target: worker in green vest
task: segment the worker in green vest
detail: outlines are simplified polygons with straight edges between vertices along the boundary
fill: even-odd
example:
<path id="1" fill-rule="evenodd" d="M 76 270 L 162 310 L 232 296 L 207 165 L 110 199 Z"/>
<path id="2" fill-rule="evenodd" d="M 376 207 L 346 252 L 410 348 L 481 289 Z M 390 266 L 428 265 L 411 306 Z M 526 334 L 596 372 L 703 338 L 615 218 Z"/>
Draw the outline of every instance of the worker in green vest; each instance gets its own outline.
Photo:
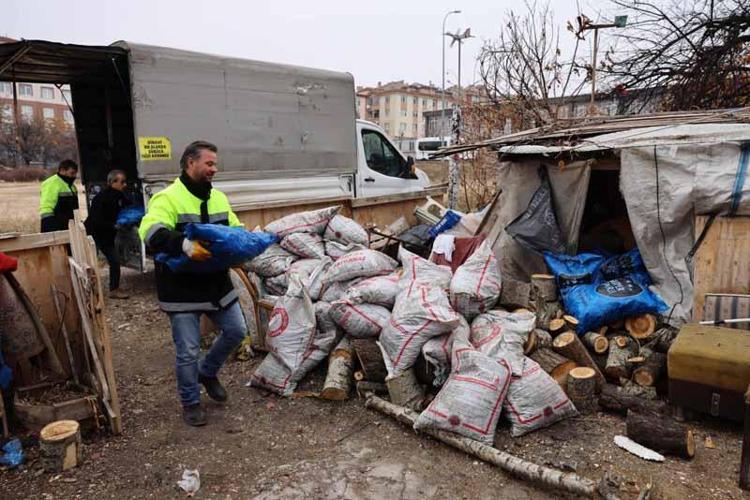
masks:
<path id="1" fill-rule="evenodd" d="M 74 218 L 73 211 L 79 209 L 77 188 L 74 184 L 78 173 L 78 166 L 76 162 L 67 158 L 59 163 L 57 173 L 44 181 L 41 186 L 40 207 L 41 233 L 68 229 L 68 221 Z"/>
<path id="2" fill-rule="evenodd" d="M 180 273 L 171 271 L 167 265 L 155 262 L 157 293 L 160 306 L 169 316 L 176 353 L 176 373 L 178 390 L 183 408 L 183 418 L 187 424 L 194 426 L 206 425 L 206 413 L 200 402 L 200 383 L 204 386 L 209 397 L 220 402 L 226 401 L 227 395 L 216 374 L 233 350 L 243 341 L 247 332 L 245 320 L 228 270 L 207 274 Z M 152 197 L 139 229 L 139 234 L 151 252 L 177 256 L 183 253 L 195 261 L 205 261 L 211 257 L 210 251 L 199 241 L 192 241 L 184 237 L 183 230 L 187 223 L 209 223 L 233 226 L 242 226 L 230 206 L 225 194 L 213 188 L 211 182 L 218 169 L 217 147 L 209 142 L 197 141 L 187 146 L 180 161 L 182 173 L 172 184 Z M 200 316 L 205 313 L 222 331 L 200 363 Z"/>

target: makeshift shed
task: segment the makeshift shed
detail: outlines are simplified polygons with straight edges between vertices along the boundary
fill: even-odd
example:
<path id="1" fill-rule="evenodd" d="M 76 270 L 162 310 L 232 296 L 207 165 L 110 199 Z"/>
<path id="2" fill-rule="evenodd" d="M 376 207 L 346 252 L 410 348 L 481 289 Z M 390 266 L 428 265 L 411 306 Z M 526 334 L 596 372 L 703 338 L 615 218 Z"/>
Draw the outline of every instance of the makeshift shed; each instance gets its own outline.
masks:
<path id="1" fill-rule="evenodd" d="M 574 129 L 547 131 L 537 130 L 443 150 L 442 155 L 488 146 L 498 149 L 501 161 L 498 183 L 500 193 L 482 224 L 507 277 L 528 281 L 531 274 L 547 271 L 542 256 L 520 245 L 504 228 L 524 211 L 541 182 L 540 172 L 549 178 L 553 205 L 569 254 L 595 249 L 621 253 L 637 245 L 658 292 L 670 307 L 665 319 L 675 325 L 691 319 L 695 294 L 699 307 L 705 292 L 750 293 L 750 183 L 747 179 L 750 156 L 750 128 L 747 112 L 735 112 L 713 112 L 602 120 Z M 708 254 L 701 265 L 701 244 L 704 240 Z M 709 245 L 709 241 L 724 237 L 724 243 Z M 710 227 L 718 215 L 716 227 Z"/>

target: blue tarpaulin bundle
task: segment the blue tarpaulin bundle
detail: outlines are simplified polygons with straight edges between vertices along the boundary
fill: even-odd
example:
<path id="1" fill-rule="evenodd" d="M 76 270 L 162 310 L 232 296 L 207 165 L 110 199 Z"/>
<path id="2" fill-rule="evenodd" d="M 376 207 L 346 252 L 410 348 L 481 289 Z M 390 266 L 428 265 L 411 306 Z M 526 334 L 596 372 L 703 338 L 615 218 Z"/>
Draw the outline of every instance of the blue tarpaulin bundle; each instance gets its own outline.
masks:
<path id="1" fill-rule="evenodd" d="M 277 242 L 278 238 L 271 233 L 259 232 L 251 232 L 241 227 L 232 227 L 216 224 L 201 224 L 191 223 L 186 226 L 184 233 L 187 239 L 200 241 L 206 243 L 206 247 L 212 254 L 211 258 L 203 262 L 192 261 L 186 255 L 172 256 L 162 253 L 156 255 L 155 260 L 160 263 L 166 264 L 173 272 L 205 274 L 229 269 L 230 267 L 237 266 L 263 253 L 269 246 Z"/>
<path id="2" fill-rule="evenodd" d="M 130 206 L 122 209 L 119 213 L 116 222 L 116 226 L 122 227 L 136 225 L 140 224 L 141 220 L 145 214 L 145 210 L 143 206 Z"/>
<path id="3" fill-rule="evenodd" d="M 555 276 L 566 311 L 579 320 L 577 333 L 584 333 L 621 319 L 647 313 L 658 313 L 668 308 L 660 297 L 649 289 L 651 281 L 637 248 L 624 254 L 608 257 L 592 253 L 583 253 L 573 256 L 544 252 L 545 260 L 550 270 Z"/>

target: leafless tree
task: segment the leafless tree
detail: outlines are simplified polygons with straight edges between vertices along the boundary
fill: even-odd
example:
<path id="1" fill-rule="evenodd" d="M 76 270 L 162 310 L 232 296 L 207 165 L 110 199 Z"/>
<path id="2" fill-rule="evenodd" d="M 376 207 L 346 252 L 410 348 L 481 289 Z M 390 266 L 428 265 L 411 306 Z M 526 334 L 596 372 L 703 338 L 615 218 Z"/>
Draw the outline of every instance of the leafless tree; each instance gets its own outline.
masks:
<path id="1" fill-rule="evenodd" d="M 706 109 L 746 106 L 750 101 L 750 0 L 610 0 L 616 13 L 629 15 L 628 28 L 610 31 L 615 38 L 616 50 L 609 51 L 600 69 L 607 74 L 612 87 L 622 95 L 629 94 L 635 108 L 658 101 L 662 110 Z"/>
<path id="2" fill-rule="evenodd" d="M 558 110 L 563 108 L 567 100 L 579 93 L 585 82 L 586 70 L 575 64 L 580 41 L 576 38 L 572 53 L 565 55 L 560 44 L 560 32 L 548 3 L 539 5 L 535 2 L 525 2 L 525 11 L 520 14 L 513 11 L 508 12 L 498 38 L 485 43 L 479 56 L 481 78 L 490 98 L 498 104 L 513 106 L 519 116 L 523 116 L 528 123 L 530 117 L 539 125 L 554 122 L 558 117 Z"/>
<path id="3" fill-rule="evenodd" d="M 19 120 L 17 130 L 11 115 L 6 117 L 0 116 L 0 161 L 15 166 L 17 157 L 23 165 L 29 165 L 33 162 L 40 162 L 44 164 L 56 163 L 60 159 L 77 157 L 77 147 L 74 129 L 61 120 L 46 120 L 36 116 L 29 119 L 23 118 Z"/>

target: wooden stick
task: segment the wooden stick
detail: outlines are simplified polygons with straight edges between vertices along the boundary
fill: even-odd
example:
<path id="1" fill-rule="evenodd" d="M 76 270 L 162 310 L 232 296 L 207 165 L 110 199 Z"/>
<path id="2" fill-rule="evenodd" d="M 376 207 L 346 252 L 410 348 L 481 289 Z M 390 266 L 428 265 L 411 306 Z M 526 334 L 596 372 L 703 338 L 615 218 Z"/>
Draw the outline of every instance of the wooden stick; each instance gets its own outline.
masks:
<path id="1" fill-rule="evenodd" d="M 60 325 L 60 331 L 62 332 L 73 378 L 76 384 L 80 383 L 72 352 L 71 346 L 65 322 L 65 317 L 64 310 L 61 310 L 58 295 L 58 291 L 56 286 L 53 282 L 50 286 L 53 299 L 53 302 Z"/>
<path id="2" fill-rule="evenodd" d="M 594 412 L 597 406 L 596 393 L 597 378 L 596 380 L 596 373 L 592 368 L 586 367 L 578 367 L 573 369 L 568 373 L 567 384 L 567 393 L 570 399 L 581 413 L 589 413 Z"/>
<path id="3" fill-rule="evenodd" d="M 556 301 L 558 297 L 558 291 L 554 276 L 547 274 L 531 274 L 531 283 L 532 295 L 535 301 L 538 300 L 542 300 L 548 302 Z"/>
<path id="4" fill-rule="evenodd" d="M 596 482 L 572 473 L 568 473 L 537 465 L 471 439 L 442 430 L 427 429 L 422 432 L 442 442 L 480 459 L 496 466 L 502 470 L 519 478 L 536 484 L 584 496 L 592 497 L 596 491 Z M 412 427 L 418 415 L 416 412 L 393 404 L 370 394 L 366 401 L 366 407 L 378 411 L 395 419 L 400 422 Z"/>
<path id="5" fill-rule="evenodd" d="M 744 396 L 745 404 L 744 429 L 744 434 L 741 457 L 740 474 L 739 487 L 744 490 L 750 490 L 750 384 Z"/>
<path id="6" fill-rule="evenodd" d="M 330 354 L 329 359 L 328 370 L 320 397 L 322 399 L 342 401 L 347 399 L 352 385 L 354 351 L 349 340 L 345 337 L 339 343 Z"/>
<path id="7" fill-rule="evenodd" d="M 14 276 L 9 271 L 3 274 L 26 310 L 36 330 L 46 349 L 52 371 L 59 375 L 66 376 L 66 373 L 58 356 L 51 339 L 40 317 L 31 300 Z"/>
<path id="8" fill-rule="evenodd" d="M 655 317 L 651 314 L 643 314 L 643 315 L 627 318 L 625 321 L 625 328 L 632 337 L 638 340 L 644 340 L 649 338 L 655 331 L 657 322 Z"/>
<path id="9" fill-rule="evenodd" d="M 604 336 L 599 333 L 595 332 L 587 332 L 582 336 L 582 340 L 585 345 L 596 354 L 602 354 L 608 351 L 609 347 L 609 340 Z"/>
<path id="10" fill-rule="evenodd" d="M 603 375 L 594 361 L 578 337 L 574 332 L 565 332 L 556 337 L 553 342 L 553 349 L 557 352 L 565 356 L 573 361 L 580 366 L 586 366 L 593 369 L 596 372 L 597 384 L 599 388 L 606 382 Z"/>
<path id="11" fill-rule="evenodd" d="M 647 358 L 646 358 L 644 363 L 633 371 L 633 381 L 637 383 L 638 385 L 646 387 L 654 386 L 656 383 L 666 370 L 667 362 L 667 355 L 658 352 L 654 352 Z"/>
<path id="12" fill-rule="evenodd" d="M 661 453 L 675 455 L 690 459 L 695 455 L 695 445 L 693 433 L 683 425 L 663 416 L 650 413 L 641 413 L 629 409 L 626 420 L 626 431 L 629 438 L 642 445 Z"/>

